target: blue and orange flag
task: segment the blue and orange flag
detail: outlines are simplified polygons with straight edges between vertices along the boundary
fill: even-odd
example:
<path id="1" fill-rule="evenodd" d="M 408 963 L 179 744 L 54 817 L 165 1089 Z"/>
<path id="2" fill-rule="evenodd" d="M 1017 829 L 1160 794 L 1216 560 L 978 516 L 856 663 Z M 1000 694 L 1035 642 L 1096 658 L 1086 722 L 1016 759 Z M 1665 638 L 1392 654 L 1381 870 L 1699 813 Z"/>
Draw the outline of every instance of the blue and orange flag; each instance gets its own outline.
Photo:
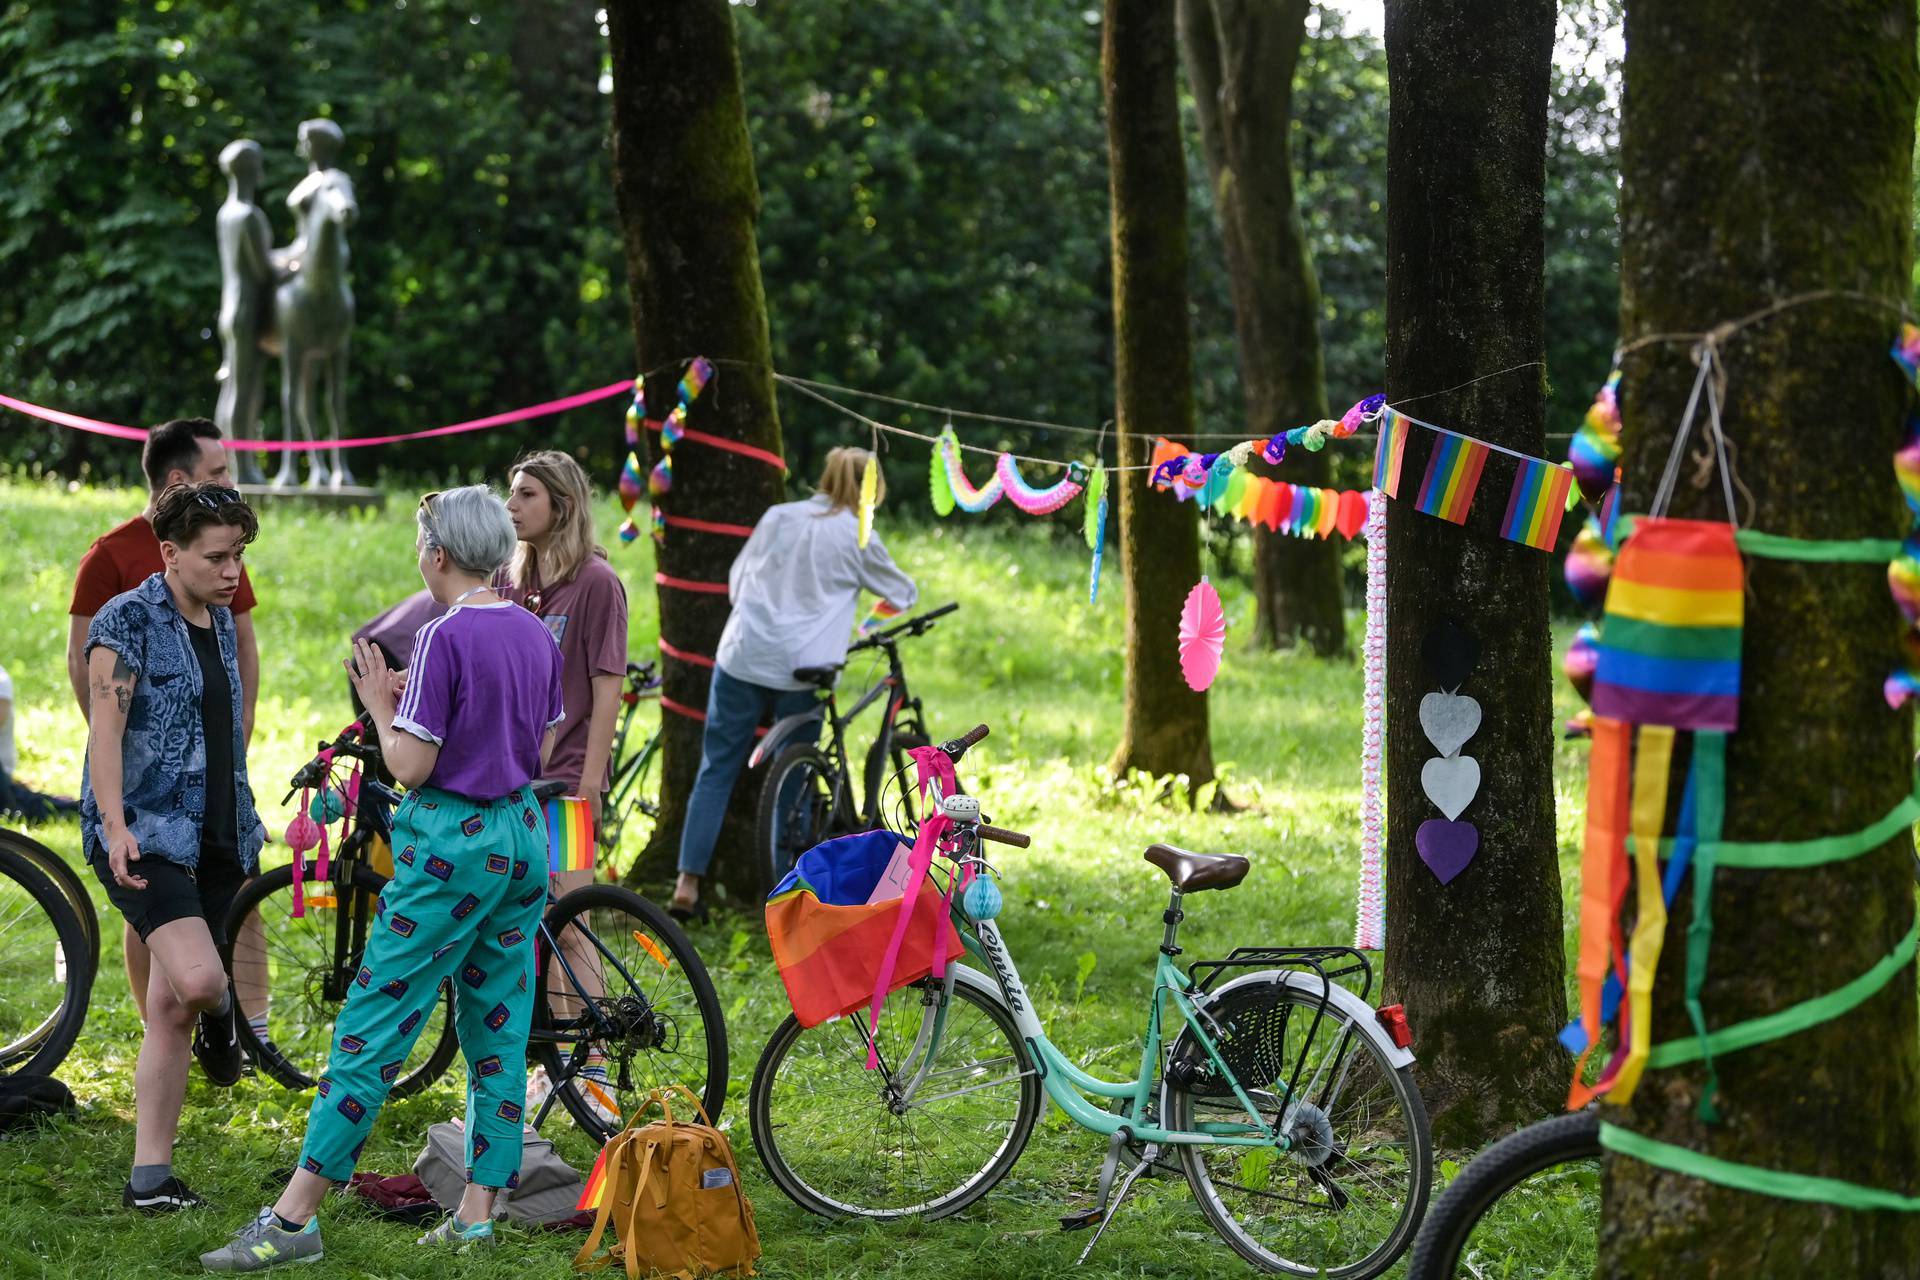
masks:
<path id="1" fill-rule="evenodd" d="M 1465 522 L 1490 449 L 1485 444 L 1450 432 L 1436 432 L 1437 438 L 1415 503 L 1418 510 L 1458 524 Z"/>
<path id="2" fill-rule="evenodd" d="M 1551 551 L 1555 546 L 1574 480 L 1574 473 L 1570 468 L 1526 458 L 1519 465 L 1501 529 L 1502 537 L 1545 551 Z"/>

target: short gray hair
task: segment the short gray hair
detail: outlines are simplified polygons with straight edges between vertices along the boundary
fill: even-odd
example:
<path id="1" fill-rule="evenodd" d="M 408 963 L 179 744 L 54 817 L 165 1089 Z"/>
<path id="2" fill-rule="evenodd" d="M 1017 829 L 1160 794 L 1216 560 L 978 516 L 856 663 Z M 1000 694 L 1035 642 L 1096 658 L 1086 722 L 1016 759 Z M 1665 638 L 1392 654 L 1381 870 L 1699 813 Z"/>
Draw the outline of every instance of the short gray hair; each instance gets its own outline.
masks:
<path id="1" fill-rule="evenodd" d="M 511 557 L 519 540 L 504 503 L 486 485 L 472 485 L 444 491 L 423 501 L 416 517 L 420 535 L 427 549 L 442 548 L 457 568 L 489 580 Z"/>

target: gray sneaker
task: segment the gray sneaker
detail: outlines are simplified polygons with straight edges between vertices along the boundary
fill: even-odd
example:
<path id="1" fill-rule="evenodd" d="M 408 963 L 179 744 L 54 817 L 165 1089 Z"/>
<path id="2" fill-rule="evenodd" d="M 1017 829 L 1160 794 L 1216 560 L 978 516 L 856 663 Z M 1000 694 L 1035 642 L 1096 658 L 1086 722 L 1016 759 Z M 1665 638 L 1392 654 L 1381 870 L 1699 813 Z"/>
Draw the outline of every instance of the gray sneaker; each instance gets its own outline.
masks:
<path id="1" fill-rule="evenodd" d="M 323 1247 L 316 1215 L 300 1232 L 289 1232 L 279 1226 L 271 1207 L 267 1207 L 225 1245 L 218 1249 L 201 1255 L 203 1266 L 212 1272 L 253 1272 L 288 1263 L 305 1263 L 318 1261 L 323 1255 Z"/>
<path id="2" fill-rule="evenodd" d="M 497 1243 L 491 1219 L 477 1224 L 466 1224 L 459 1221 L 456 1214 L 450 1212 L 440 1223 L 416 1240 L 419 1245 L 451 1247 L 458 1253 L 471 1248 L 493 1248 Z"/>

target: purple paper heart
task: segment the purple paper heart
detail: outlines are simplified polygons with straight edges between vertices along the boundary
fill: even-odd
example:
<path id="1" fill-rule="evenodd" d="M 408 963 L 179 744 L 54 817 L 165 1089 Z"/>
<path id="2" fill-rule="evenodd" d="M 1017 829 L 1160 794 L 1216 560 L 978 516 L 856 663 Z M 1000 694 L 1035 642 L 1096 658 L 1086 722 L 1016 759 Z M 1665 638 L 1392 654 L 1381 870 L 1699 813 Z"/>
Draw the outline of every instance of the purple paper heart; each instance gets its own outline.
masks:
<path id="1" fill-rule="evenodd" d="M 1446 884 L 1462 872 L 1478 851 L 1479 835 L 1477 829 L 1471 822 L 1433 819 L 1422 823 L 1416 831 L 1415 844 L 1421 858 L 1442 884 Z"/>

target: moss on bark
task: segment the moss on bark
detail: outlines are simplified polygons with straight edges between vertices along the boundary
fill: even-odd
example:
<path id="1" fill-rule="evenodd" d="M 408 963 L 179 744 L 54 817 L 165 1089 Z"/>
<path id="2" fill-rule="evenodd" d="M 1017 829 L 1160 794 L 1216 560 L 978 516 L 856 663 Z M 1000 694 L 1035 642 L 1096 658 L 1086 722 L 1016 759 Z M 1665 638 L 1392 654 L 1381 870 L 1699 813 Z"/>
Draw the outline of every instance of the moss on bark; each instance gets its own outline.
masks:
<path id="1" fill-rule="evenodd" d="M 606 6 L 613 74 L 613 178 L 627 268 L 638 368 L 652 373 L 650 412 L 664 417 L 685 359 L 701 354 L 720 363 L 715 386 L 692 406 L 689 425 L 704 432 L 781 451 L 756 235 L 759 196 L 749 142 L 731 11 L 725 0 L 614 0 Z M 719 450 L 682 447 L 675 451 L 673 488 L 664 505 L 673 514 L 750 525 L 782 494 L 781 473 L 761 462 Z M 633 874 L 651 875 L 671 869 L 701 751 L 702 725 L 683 716 L 664 713 L 660 819 L 651 845 Z M 728 613 L 726 597 L 660 587 L 660 634 L 681 650 L 713 654 Z M 743 774 L 721 832 L 712 876 L 735 890 L 755 891 L 759 872 L 751 851 L 758 775 Z M 724 581 L 740 540 L 713 534 L 674 530 L 658 552 L 661 573 L 694 581 Z M 709 676 L 704 668 L 668 659 L 664 694 L 684 706 L 705 708 Z M 658 459 L 659 436 L 649 435 L 649 461 Z"/>
<path id="2" fill-rule="evenodd" d="M 1145 468 L 1150 443 L 1124 433 L 1150 432 L 1178 440 L 1191 437 L 1193 417 L 1191 340 L 1187 301 L 1186 189 L 1175 76 L 1178 53 L 1172 0 L 1106 0 L 1103 30 L 1103 74 L 1110 158 L 1117 416 L 1121 467 Z M 1122 739 L 1110 763 L 1116 774 L 1137 768 L 1156 775 L 1187 774 L 1195 786 L 1213 777 L 1206 696 L 1189 690 L 1181 675 L 1176 650 L 1179 610 L 1200 573 L 1195 506 L 1151 491 L 1145 469 L 1118 473 L 1120 537 L 1127 615 L 1125 716 Z"/>
<path id="3" fill-rule="evenodd" d="M 1514 464 L 1496 456 L 1487 464 L 1471 516 L 1463 528 L 1415 511 L 1411 501 L 1435 437 L 1415 430 L 1405 456 L 1406 479 L 1388 514 L 1388 711 L 1387 987 L 1406 1006 L 1420 1055 L 1419 1078 L 1441 1146 L 1470 1146 L 1550 1113 L 1564 1095 L 1568 1066 L 1554 1039 L 1565 1013 L 1562 916 L 1553 797 L 1552 660 L 1547 613 L 1551 557 L 1498 536 Z M 1463 5 L 1454 0 L 1402 0 L 1387 9 L 1386 43 L 1391 84 L 1388 179 L 1387 391 L 1411 413 L 1537 457 L 1545 454 L 1543 376 L 1533 368 L 1483 377 L 1543 358 L 1544 152 L 1554 8 L 1549 0 Z M 1415 830 L 1439 814 L 1420 789 L 1421 767 L 1436 754 L 1418 724 L 1419 700 L 1440 687 L 1421 657 L 1422 639 L 1450 615 L 1477 638 L 1480 657 L 1462 689 L 1483 707 L 1483 724 L 1463 750 L 1481 765 L 1482 788 L 1461 817 L 1479 829 L 1478 853 L 1463 873 L 1443 887 L 1417 856 Z"/>
<path id="4" fill-rule="evenodd" d="M 1916 72 L 1914 6 L 1889 0 L 1825 0 L 1759 8 L 1717 0 L 1637 0 L 1628 13 L 1622 149 L 1622 338 L 1701 330 L 1800 294 L 1842 289 L 1899 303 L 1908 290 Z M 1886 709 L 1879 684 L 1896 659 L 1897 617 L 1878 566 L 1801 565 L 1749 558 L 1740 730 L 1729 740 L 1726 839 L 1793 840 L 1851 832 L 1881 817 L 1910 786 L 1911 716 Z M 1897 318 L 1889 308 L 1833 297 L 1785 311 L 1725 339 L 1726 432 L 1734 447 L 1743 522 L 1770 532 L 1814 538 L 1897 537 L 1906 523 L 1889 464 L 1900 435 L 1906 393 L 1885 352 Z M 1697 1068 L 1651 1073 L 1628 1108 L 1609 1108 L 1609 1118 L 1643 1134 L 1736 1161 L 1912 1192 L 1920 1188 L 1920 1059 L 1911 967 L 1865 1005 L 1828 1026 L 1719 1059 L 1723 1123 L 1709 1127 L 1694 1115 L 1703 1076 Z M 1736 1192 L 1616 1157 L 1606 1165 L 1601 1276 L 1913 1276 L 1920 1265 L 1920 1215 L 1852 1212 Z M 1804 872 L 1720 870 L 1713 884 L 1715 932 L 1703 1004 L 1713 1027 L 1760 1015 L 1841 986 L 1890 950 L 1912 919 L 1911 839 L 1906 835 L 1853 862 Z M 1623 371 L 1627 511 L 1647 510 L 1684 407 L 1694 370 L 1686 343 L 1655 343 L 1630 352 Z M 1680 998 L 1690 897 L 1684 892 L 1671 915 L 1655 993 L 1654 1041 L 1686 1033 Z M 1714 519 L 1725 515 L 1717 478 L 1700 488 L 1686 468 L 1673 514 Z"/>
<path id="5" fill-rule="evenodd" d="M 1181 38 L 1227 260 L 1249 436 L 1260 438 L 1328 416 L 1319 325 L 1320 293 L 1296 204 L 1291 151 L 1293 79 L 1304 37 L 1309 0 L 1179 0 Z M 1283 649 L 1303 642 L 1323 657 L 1345 653 L 1346 642 L 1338 544 L 1330 540 L 1293 538 L 1255 525 L 1256 644 Z M 1298 449 L 1276 469 L 1258 463 L 1257 474 L 1323 488 L 1331 475 L 1329 456 Z"/>

